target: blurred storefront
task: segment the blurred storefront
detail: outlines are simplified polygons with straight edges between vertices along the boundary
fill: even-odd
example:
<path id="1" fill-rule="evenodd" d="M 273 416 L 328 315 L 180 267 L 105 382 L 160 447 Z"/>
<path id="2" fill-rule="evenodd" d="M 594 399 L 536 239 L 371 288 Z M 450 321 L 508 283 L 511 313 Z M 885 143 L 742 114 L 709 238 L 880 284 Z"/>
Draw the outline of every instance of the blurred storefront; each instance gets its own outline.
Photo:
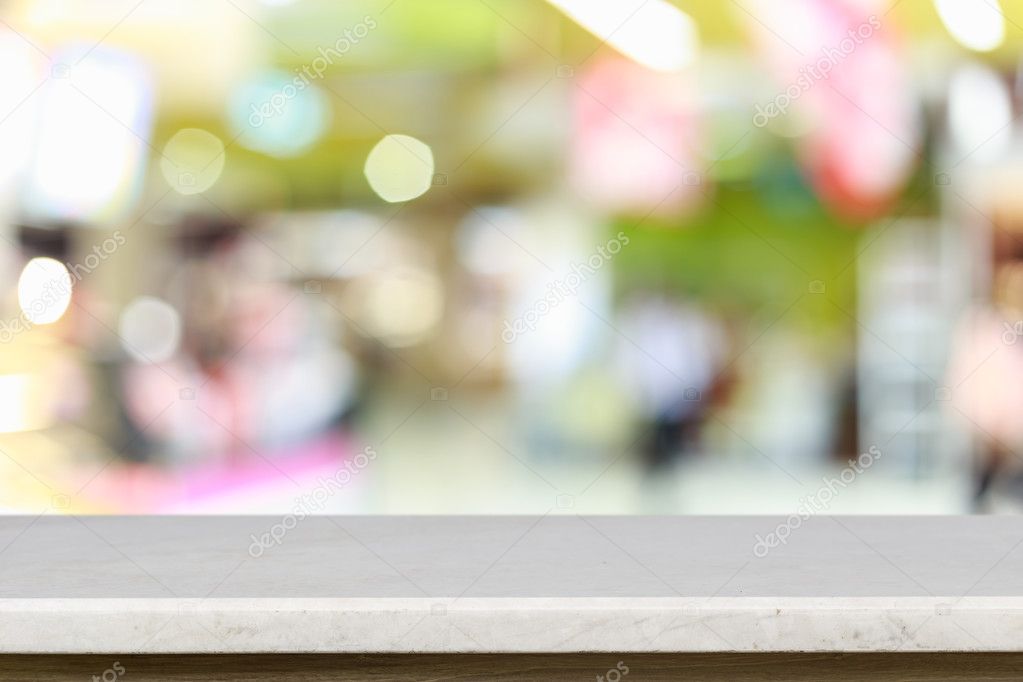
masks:
<path id="1" fill-rule="evenodd" d="M 829 485 L 832 512 L 951 512 L 1016 509 L 1022 500 L 1023 330 L 1023 205 L 1020 201 L 1023 7 L 1011 2 L 938 0 L 533 1 L 119 0 L 88 6 L 56 0 L 17 0 L 0 7 L 0 303 L 0 507 L 6 511 L 123 513 L 291 510 L 376 513 L 791 512 Z M 871 464 L 837 488 L 828 484 L 869 451 Z"/>

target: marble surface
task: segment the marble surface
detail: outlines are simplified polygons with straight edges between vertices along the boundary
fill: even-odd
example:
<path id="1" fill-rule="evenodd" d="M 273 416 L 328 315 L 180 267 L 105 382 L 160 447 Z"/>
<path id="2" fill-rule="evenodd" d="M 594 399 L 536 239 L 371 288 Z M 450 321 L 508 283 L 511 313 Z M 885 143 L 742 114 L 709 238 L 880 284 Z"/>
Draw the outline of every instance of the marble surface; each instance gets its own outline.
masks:
<path id="1" fill-rule="evenodd" d="M 422 652 L 753 651 L 1023 651 L 1023 520 L 1018 517 L 605 517 L 595 516 L 281 517 L 0 517 L 0 653 Z"/>

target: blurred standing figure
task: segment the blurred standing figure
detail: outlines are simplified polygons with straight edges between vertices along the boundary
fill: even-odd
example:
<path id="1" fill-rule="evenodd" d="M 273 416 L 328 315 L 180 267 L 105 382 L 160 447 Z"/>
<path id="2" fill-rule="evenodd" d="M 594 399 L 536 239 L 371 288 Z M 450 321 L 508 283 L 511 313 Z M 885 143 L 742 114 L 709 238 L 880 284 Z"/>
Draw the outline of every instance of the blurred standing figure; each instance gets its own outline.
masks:
<path id="1" fill-rule="evenodd" d="M 726 334 L 720 322 L 693 303 L 673 301 L 661 294 L 636 299 L 627 304 L 621 318 L 621 329 L 625 337 L 620 354 L 625 383 L 632 394 L 645 429 L 644 454 L 651 468 L 667 465 L 678 453 L 698 448 L 701 427 L 706 418 L 718 383 L 718 375 L 727 351 Z"/>
<path id="2" fill-rule="evenodd" d="M 992 506 L 991 496 L 998 484 L 1018 484 L 1023 474 L 1023 462 L 1018 454 L 1023 442 L 1023 355 L 1023 263 L 1006 258 L 996 271 L 992 305 L 974 308 L 964 319 L 957 336 L 949 372 L 951 406 L 973 434 L 977 445 L 975 503 L 979 510 Z M 1020 485 L 1007 491 L 1019 505 Z"/>

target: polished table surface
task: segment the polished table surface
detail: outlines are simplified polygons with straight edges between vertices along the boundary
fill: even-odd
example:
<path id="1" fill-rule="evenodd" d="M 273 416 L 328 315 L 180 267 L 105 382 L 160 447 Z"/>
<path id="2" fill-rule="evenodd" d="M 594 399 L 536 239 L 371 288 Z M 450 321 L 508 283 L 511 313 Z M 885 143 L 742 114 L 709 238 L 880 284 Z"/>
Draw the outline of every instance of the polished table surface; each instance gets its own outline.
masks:
<path id="1" fill-rule="evenodd" d="M 1016 517 L 617 517 L 550 515 L 546 516 L 248 517 L 0 516 L 0 653 L 291 653 L 764 652 L 1023 651 L 1023 519 Z"/>

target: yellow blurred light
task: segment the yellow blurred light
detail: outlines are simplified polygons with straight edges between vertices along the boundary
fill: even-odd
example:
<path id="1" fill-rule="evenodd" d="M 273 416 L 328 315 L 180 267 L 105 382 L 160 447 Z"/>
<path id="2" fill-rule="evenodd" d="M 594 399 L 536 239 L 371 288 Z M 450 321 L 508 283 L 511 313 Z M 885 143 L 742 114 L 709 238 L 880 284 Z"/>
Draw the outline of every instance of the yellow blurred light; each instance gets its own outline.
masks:
<path id="1" fill-rule="evenodd" d="M 954 39 L 967 48 L 978 51 L 989 51 L 998 47 L 1005 39 L 1005 17 L 997 0 L 934 0 L 936 9 L 943 24 Z"/>
<path id="2" fill-rule="evenodd" d="M 39 257 L 30 260 L 23 269 L 18 282 L 18 298 L 20 307 L 27 320 L 34 324 L 50 324 L 60 319 L 70 304 L 72 293 L 72 282 L 70 273 L 64 264 L 51 258 Z"/>
<path id="3" fill-rule="evenodd" d="M 549 0 L 553 5 L 601 40 L 636 62 L 656 71 L 676 71 L 688 66 L 695 60 L 699 43 L 695 22 L 685 13 L 664 0 L 629 0 L 625 2 L 606 2 L 590 0 Z"/>
<path id="4" fill-rule="evenodd" d="M 0 433 L 13 433 L 44 428 L 50 421 L 42 404 L 38 382 L 31 374 L 0 374 Z"/>
<path id="5" fill-rule="evenodd" d="M 399 268 L 370 276 L 362 302 L 362 320 L 369 332 L 390 346 L 399 347 L 411 345 L 420 341 L 439 323 L 443 312 L 443 294 L 441 284 L 437 277 L 427 271 L 415 268 Z"/>
<path id="6" fill-rule="evenodd" d="M 405 135 L 394 134 L 385 136 L 370 152 L 365 162 L 364 173 L 372 189 L 384 200 L 392 203 L 411 200 L 425 193 L 430 187 L 434 171 L 434 160 L 430 147 L 413 137 Z"/>
<path id="7" fill-rule="evenodd" d="M 209 189 L 220 178 L 225 162 L 225 147 L 219 138 L 203 129 L 187 128 L 177 132 L 165 145 L 161 157 L 160 166 L 164 178 L 173 189 L 183 195 L 197 194 Z"/>
<path id="8" fill-rule="evenodd" d="M 181 322 L 179 314 L 171 305 L 157 298 L 142 296 L 133 300 L 122 313 L 119 320 L 119 334 L 122 346 L 136 361 L 144 363 L 155 363 L 162 362 L 172 357 L 178 349 L 181 336 Z"/>

